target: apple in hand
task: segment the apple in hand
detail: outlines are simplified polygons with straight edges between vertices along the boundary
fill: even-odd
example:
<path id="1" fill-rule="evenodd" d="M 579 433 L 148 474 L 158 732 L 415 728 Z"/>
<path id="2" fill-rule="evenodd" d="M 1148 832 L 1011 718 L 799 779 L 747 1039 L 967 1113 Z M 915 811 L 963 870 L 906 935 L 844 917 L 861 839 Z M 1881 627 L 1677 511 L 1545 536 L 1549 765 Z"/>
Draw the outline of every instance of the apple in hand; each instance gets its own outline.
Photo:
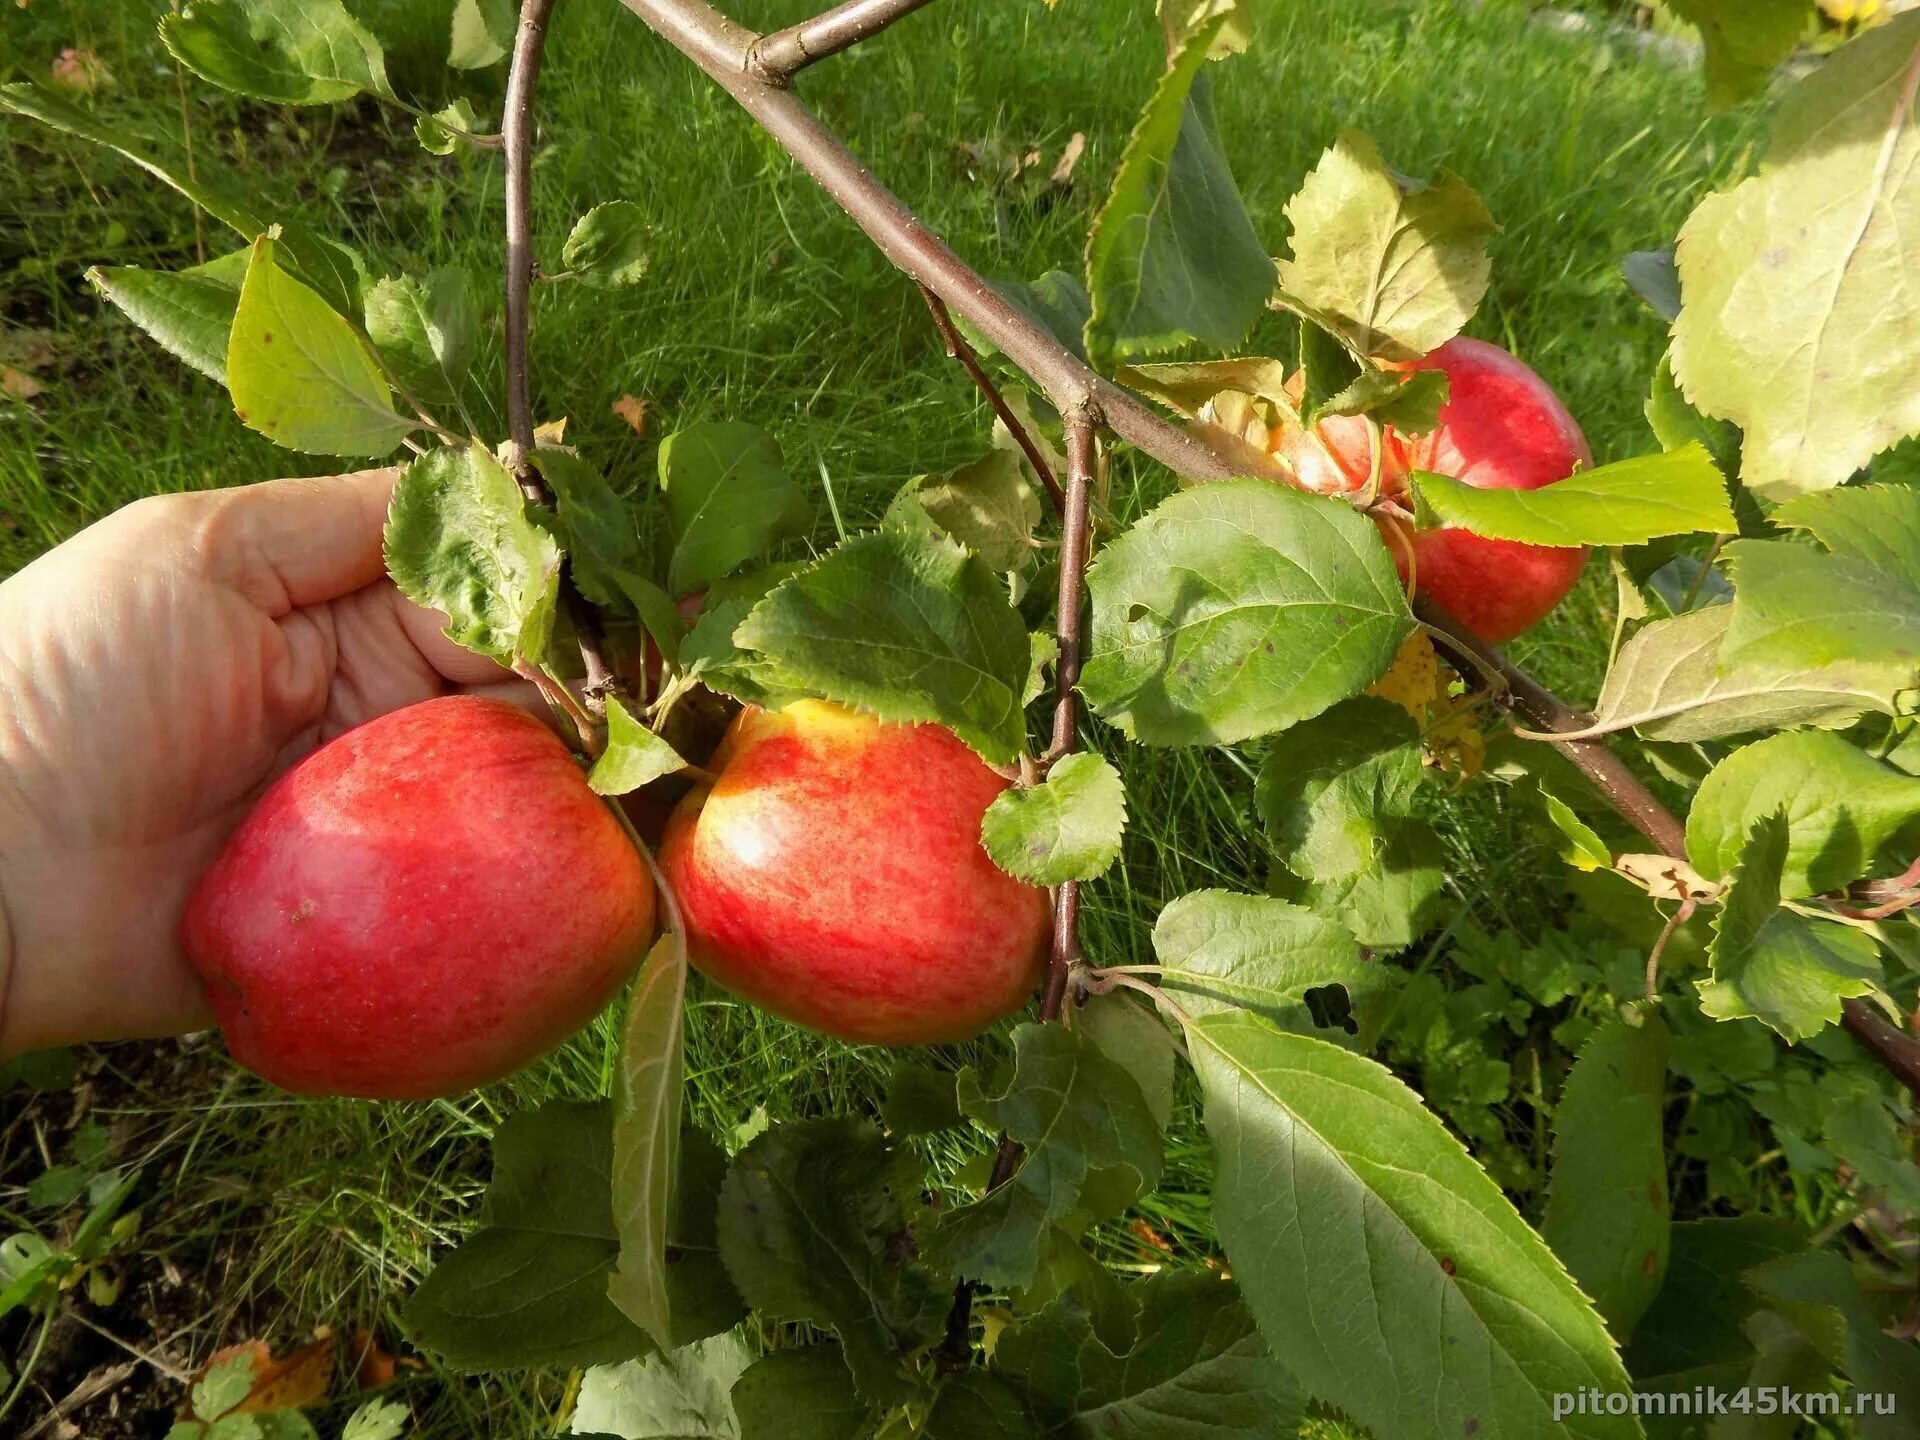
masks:
<path id="1" fill-rule="evenodd" d="M 682 799 L 658 858 L 682 909 L 694 965 L 728 990 L 781 1017 L 843 1039 L 885 1046 L 965 1040 L 1023 1004 L 1038 984 L 1051 927 L 1047 894 L 998 870 L 979 841 L 982 815 L 1008 783 L 950 732 L 937 726 L 888 724 L 825 702 L 801 701 L 773 712 L 750 706 L 737 718 L 709 765 L 717 778 Z"/>
<path id="2" fill-rule="evenodd" d="M 1449 394 L 1434 431 L 1414 438 L 1384 431 L 1381 495 L 1405 497 L 1412 470 L 1441 474 L 1478 488 L 1538 489 L 1592 464 L 1591 452 L 1577 423 L 1550 387 L 1525 364 L 1495 344 L 1458 336 L 1404 370 L 1441 369 L 1449 376 Z M 1537 623 L 1563 599 L 1583 570 L 1587 551 L 1480 537 L 1453 526 L 1405 531 L 1412 541 L 1415 585 L 1487 644 L 1504 643 Z M 1309 433 L 1292 424 L 1277 430 L 1273 446 L 1304 487 L 1325 494 L 1346 494 L 1364 487 L 1371 473 L 1372 455 L 1368 424 L 1362 417 L 1328 416 Z M 1404 577 L 1407 572 L 1406 548 L 1389 534 L 1387 542 Z"/>
<path id="3" fill-rule="evenodd" d="M 654 928 L 655 895 L 645 863 L 564 745 L 536 718 L 501 701 L 448 696 L 405 707 L 353 729 L 308 756 L 269 787 L 190 898 L 182 937 L 236 1060 L 289 1091 L 386 1099 L 424 1098 L 460 1092 L 517 1070 L 583 1025 L 609 1000 L 640 958 Z"/>

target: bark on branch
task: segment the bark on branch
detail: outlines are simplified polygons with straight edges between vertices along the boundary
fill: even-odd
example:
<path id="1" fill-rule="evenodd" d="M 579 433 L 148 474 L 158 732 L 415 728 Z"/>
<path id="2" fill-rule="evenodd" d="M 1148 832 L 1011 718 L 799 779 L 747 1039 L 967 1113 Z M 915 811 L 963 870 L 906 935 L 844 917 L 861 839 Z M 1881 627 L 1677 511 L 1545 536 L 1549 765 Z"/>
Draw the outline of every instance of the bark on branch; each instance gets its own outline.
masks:
<path id="1" fill-rule="evenodd" d="M 805 67 L 836 54 L 880 32 L 899 19 L 927 5 L 932 0 L 847 0 L 814 18 L 758 38 L 750 48 L 749 63 L 759 77 L 771 84 L 782 84 Z"/>
<path id="2" fill-rule="evenodd" d="M 530 292 L 533 275 L 530 169 L 538 79 L 554 0 L 522 0 L 506 90 L 502 138 L 505 167 L 505 348 L 506 404 L 509 434 L 517 450 L 513 474 L 523 493 L 536 502 L 551 505 L 553 497 L 528 459 L 535 447 L 529 377 Z M 607 695 L 624 692 L 627 686 L 606 657 L 605 633 L 599 612 L 581 595 L 566 568 L 560 576 L 561 602 L 577 636 L 586 681 L 585 694 L 590 711 L 603 714 Z"/>
<path id="3" fill-rule="evenodd" d="M 715 80 L 833 197 L 890 261 L 964 318 L 1042 388 L 1061 414 L 1097 412 L 1111 431 L 1192 483 L 1235 479 L 1240 469 L 1200 437 L 1163 419 L 1136 396 L 1096 373 L 1032 317 L 1005 299 L 948 247 L 777 79 L 765 78 L 751 62 L 759 37 L 699 0 L 620 0 L 626 6 Z M 1597 741 L 1571 741 L 1559 746 L 1621 813 L 1667 855 L 1684 856 L 1684 828 L 1626 765 Z M 1542 731 L 1577 729 L 1581 716 L 1496 652 L 1464 639 L 1462 659 L 1482 671 L 1490 668 L 1505 679 L 1512 702 Z M 1920 1096 L 1920 1040 L 1897 1031 L 1858 999 L 1844 1005 L 1845 1025 L 1878 1060 Z M 1426 605 L 1429 622 L 1457 637 L 1463 629 Z"/>

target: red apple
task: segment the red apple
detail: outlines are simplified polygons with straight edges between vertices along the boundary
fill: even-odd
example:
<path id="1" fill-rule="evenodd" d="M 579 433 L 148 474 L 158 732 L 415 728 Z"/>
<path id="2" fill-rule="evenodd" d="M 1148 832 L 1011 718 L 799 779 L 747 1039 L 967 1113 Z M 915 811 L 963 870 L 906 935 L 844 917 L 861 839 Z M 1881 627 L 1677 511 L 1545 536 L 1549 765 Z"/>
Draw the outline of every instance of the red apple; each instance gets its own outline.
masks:
<path id="1" fill-rule="evenodd" d="M 1050 931 L 1047 895 L 995 867 L 978 839 L 982 815 L 1008 783 L 947 730 L 932 725 L 893 725 L 823 702 L 803 701 L 774 712 L 750 707 L 737 718 L 710 764 L 718 778 L 680 801 L 659 857 L 683 910 L 694 964 L 722 986 L 776 1015 L 844 1039 L 888 1046 L 964 1040 L 1022 1005 L 1038 984 Z"/>
<path id="2" fill-rule="evenodd" d="M 1557 482 L 1592 463 L 1591 453 L 1577 423 L 1548 385 L 1524 363 L 1497 346 L 1460 336 L 1405 369 L 1442 369 L 1449 377 L 1449 395 L 1434 432 L 1411 438 L 1387 430 L 1382 455 L 1382 495 L 1401 495 L 1414 469 L 1446 475 L 1478 488 L 1535 489 Z M 1501 644 L 1534 625 L 1559 603 L 1577 580 L 1587 559 L 1585 549 L 1541 546 L 1484 538 L 1450 526 L 1412 532 L 1416 585 L 1486 643 Z M 1367 423 L 1359 417 L 1331 416 L 1320 422 L 1312 435 L 1290 425 L 1278 431 L 1273 449 L 1291 465 L 1302 486 L 1329 495 L 1359 490 L 1369 478 L 1372 457 Z M 1397 564 L 1406 573 L 1404 548 L 1388 539 Z"/>
<path id="3" fill-rule="evenodd" d="M 616 993 L 653 932 L 655 896 L 644 862 L 564 745 L 538 720 L 505 702 L 449 696 L 416 704 L 355 728 L 305 758 L 269 788 L 196 889 L 185 914 L 182 938 L 236 1059 L 288 1091 L 390 1099 L 453 1094 L 510 1073 L 551 1048 L 588 1021 Z"/>

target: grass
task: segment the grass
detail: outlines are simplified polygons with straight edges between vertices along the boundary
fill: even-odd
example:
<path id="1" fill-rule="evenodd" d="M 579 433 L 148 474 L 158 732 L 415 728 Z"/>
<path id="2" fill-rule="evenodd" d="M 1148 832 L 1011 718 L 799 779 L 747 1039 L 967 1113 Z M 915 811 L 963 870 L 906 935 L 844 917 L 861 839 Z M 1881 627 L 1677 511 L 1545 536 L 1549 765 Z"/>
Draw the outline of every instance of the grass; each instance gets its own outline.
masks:
<path id="1" fill-rule="evenodd" d="M 794 474 L 815 478 L 849 528 L 873 517 L 906 476 L 968 459 L 988 425 L 963 377 L 940 357 L 919 300 L 833 207 L 706 81 L 615 5 L 561 6 L 542 88 L 542 140 L 535 167 L 538 252 L 552 263 L 572 218 L 602 199 L 633 199 L 653 220 L 652 269 L 644 285 L 617 293 L 542 288 L 533 348 L 535 402 L 625 485 L 648 484 L 656 436 L 697 418 L 751 418 L 779 434 Z M 1256 49 L 1218 74 L 1221 131 L 1263 237 L 1281 248 L 1284 200 L 1342 126 L 1366 128 L 1407 172 L 1452 168 L 1478 187 L 1500 223 L 1493 287 L 1473 328 L 1522 354 L 1562 392 L 1603 460 L 1648 448 L 1639 406 L 1663 333 L 1617 277 L 1622 253 L 1668 242 L 1700 191 L 1746 163 L 1752 117 L 1707 118 L 1696 77 L 1531 25 L 1513 5 L 1374 0 L 1364 4 L 1273 8 Z M 237 1074 L 207 1045 L 160 1066 L 139 1046 L 102 1052 L 120 1155 L 146 1167 L 141 1276 L 173 1264 L 202 1267 L 199 1308 L 165 1344 L 184 1360 L 251 1333 L 292 1341 L 314 1324 L 393 1323 L 399 1298 L 470 1218 L 485 1175 L 483 1139 L 500 1117 L 549 1095 L 602 1093 L 614 1050 L 606 1016 L 556 1056 L 489 1092 L 427 1107 L 290 1101 Z M 135 496 L 315 469 L 242 429 L 215 386 L 184 370 L 96 301 L 79 276 L 93 262 L 178 266 L 239 244 L 128 165 L 9 119 L 0 133 L 0 308 L 9 332 L 47 331 L 55 353 L 30 404 L 0 403 L 0 574 Z M 804 78 L 801 90 L 935 229 L 991 276 L 1076 268 L 1085 230 L 1159 64 L 1156 33 L 1137 2 L 952 0 Z M 280 215 L 297 215 L 361 247 L 380 274 L 454 264 L 496 281 L 501 187 L 492 155 L 423 156 L 401 115 L 366 104 L 309 112 L 237 104 L 194 85 L 184 101 L 200 170 L 232 170 Z M 1259 889 L 1267 862 L 1250 829 L 1251 779 L 1237 758 L 1108 747 L 1125 770 L 1134 820 L 1123 869 L 1088 892 L 1088 950 L 1106 962 L 1141 961 L 1146 928 L 1167 898 L 1206 885 Z M 707 991 L 691 1014 L 689 1072 L 696 1117 L 722 1134 L 764 1105 L 776 1118 L 871 1105 L 888 1061 L 791 1030 Z M 117 77 L 98 108 L 181 154 L 183 99 L 150 25 L 158 6 L 38 0 L 0 34 L 0 73 L 39 79 L 64 45 L 93 49 Z M 1453 858 L 1455 910 L 1526 928 L 1562 904 L 1551 856 L 1484 786 L 1443 805 L 1437 817 Z M 546 1434 L 563 1400 L 563 1377 L 451 1382 L 411 1381 L 424 1436 Z M 1517 648 L 1518 658 L 1574 697 L 1591 696 L 1611 625 L 1611 583 L 1598 565 L 1572 600 Z M 1147 1215 L 1182 1254 L 1205 1252 L 1208 1160 L 1188 1114 Z M 387 1 L 362 10 L 388 41 L 400 85 L 437 104 L 449 82 L 435 53 L 445 8 Z M 992 163 L 1039 149 L 1049 166 L 1075 131 L 1088 138 L 1071 186 L 1032 200 Z M 41 1162 L 21 1139 L 60 1105 L 49 1101 L 12 1129 L 0 1158 L 0 1216 L 37 1221 L 18 1196 Z M 1170 487 L 1166 475 L 1129 461 L 1116 469 L 1122 510 L 1137 511 Z M 483 435 L 501 434 L 496 330 L 471 419 Z M 651 407 L 644 440 L 610 413 L 630 393 Z M 741 17 L 759 26 L 795 17 L 808 5 L 752 3 Z M 498 117 L 498 75 L 470 77 L 482 114 Z M 1287 344 L 1276 319 L 1249 346 Z"/>

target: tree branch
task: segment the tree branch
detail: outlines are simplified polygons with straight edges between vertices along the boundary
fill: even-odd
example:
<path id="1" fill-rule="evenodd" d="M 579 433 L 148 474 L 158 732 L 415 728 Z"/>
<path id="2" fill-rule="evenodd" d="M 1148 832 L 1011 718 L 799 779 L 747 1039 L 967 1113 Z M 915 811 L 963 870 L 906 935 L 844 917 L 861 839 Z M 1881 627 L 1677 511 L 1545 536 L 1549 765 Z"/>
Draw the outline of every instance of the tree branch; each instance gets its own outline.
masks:
<path id="1" fill-rule="evenodd" d="M 1034 380 L 1060 413 L 1091 407 L 1111 431 L 1192 480 L 1233 479 L 1238 470 L 1194 436 L 1160 416 L 1137 397 L 1099 375 L 1026 312 L 1008 301 L 960 258 L 890 191 L 791 93 L 765 81 L 748 68 L 747 57 L 756 36 L 699 0 L 620 0 L 626 6 L 715 80 L 825 189 L 896 267 L 929 289 Z"/>
<path id="2" fill-rule="evenodd" d="M 948 357 L 958 361 L 1024 453 L 1049 496 L 1056 514 L 1065 516 L 1067 510 L 1067 500 L 1046 459 L 1024 425 L 1001 394 L 954 323 L 946 306 L 926 285 L 919 285 L 920 290 L 943 340 Z"/>
<path id="3" fill-rule="evenodd" d="M 1073 751 L 1077 735 L 1078 705 L 1077 689 L 1083 645 L 1084 582 L 1090 547 L 1090 496 L 1097 465 L 1097 422 L 1084 408 L 1066 416 L 1068 474 L 1063 521 L 1056 630 L 1059 652 L 1055 668 L 1055 704 L 1049 756 L 1057 757 Z M 1070 975 L 1078 959 L 1079 882 L 1067 881 L 1056 888 L 1048 970 L 1041 997 L 1040 1023 L 1058 1022 L 1064 1008 Z M 962 1280 L 956 1287 L 939 1356 L 944 1369 L 964 1368 L 971 1354 L 970 1320 L 973 1286 Z M 985 1192 L 995 1191 L 1010 1180 L 1022 1156 L 1022 1147 L 1003 1132 Z"/>
<path id="4" fill-rule="evenodd" d="M 778 82 L 764 78 L 748 65 L 757 36 L 699 0 L 620 0 L 626 6 L 715 80 L 834 198 L 891 262 L 957 312 L 1039 385 L 1063 415 L 1094 409 L 1113 432 L 1192 483 L 1236 479 L 1241 469 L 1198 435 L 1168 422 L 1131 393 L 1100 376 L 1027 313 L 1005 300 L 872 175 L 842 142 Z M 1597 741 L 1555 742 L 1635 827 L 1669 855 L 1684 856 L 1684 828 L 1627 766 Z M 1844 1002 L 1845 1023 L 1877 1059 L 1920 1095 L 1920 1041 L 1894 1030 L 1857 999 Z M 1578 714 L 1496 652 L 1466 638 L 1461 647 L 1507 679 L 1511 700 L 1543 730 L 1577 729 Z M 1463 638 L 1463 628 L 1424 604 L 1436 627 Z"/>
<path id="5" fill-rule="evenodd" d="M 523 0 L 507 83 L 502 138 L 505 161 L 505 348 L 506 402 L 509 436 L 517 450 L 512 472 L 524 495 L 540 504 L 552 504 L 553 497 L 528 459 L 535 447 L 529 380 L 530 292 L 534 266 L 531 239 L 531 156 L 536 95 L 548 24 L 555 0 Z M 575 630 L 584 668 L 589 709 L 602 713 L 607 695 L 626 691 L 627 685 L 607 659 L 604 629 L 599 612 L 582 596 L 572 579 L 569 565 L 564 561 L 560 581 L 562 605 Z"/>
<path id="6" fill-rule="evenodd" d="M 805 22 L 762 36 L 749 47 L 748 64 L 764 82 L 783 85 L 795 73 L 820 60 L 831 57 L 890 26 L 895 21 L 925 6 L 931 0 L 849 0 Z"/>

